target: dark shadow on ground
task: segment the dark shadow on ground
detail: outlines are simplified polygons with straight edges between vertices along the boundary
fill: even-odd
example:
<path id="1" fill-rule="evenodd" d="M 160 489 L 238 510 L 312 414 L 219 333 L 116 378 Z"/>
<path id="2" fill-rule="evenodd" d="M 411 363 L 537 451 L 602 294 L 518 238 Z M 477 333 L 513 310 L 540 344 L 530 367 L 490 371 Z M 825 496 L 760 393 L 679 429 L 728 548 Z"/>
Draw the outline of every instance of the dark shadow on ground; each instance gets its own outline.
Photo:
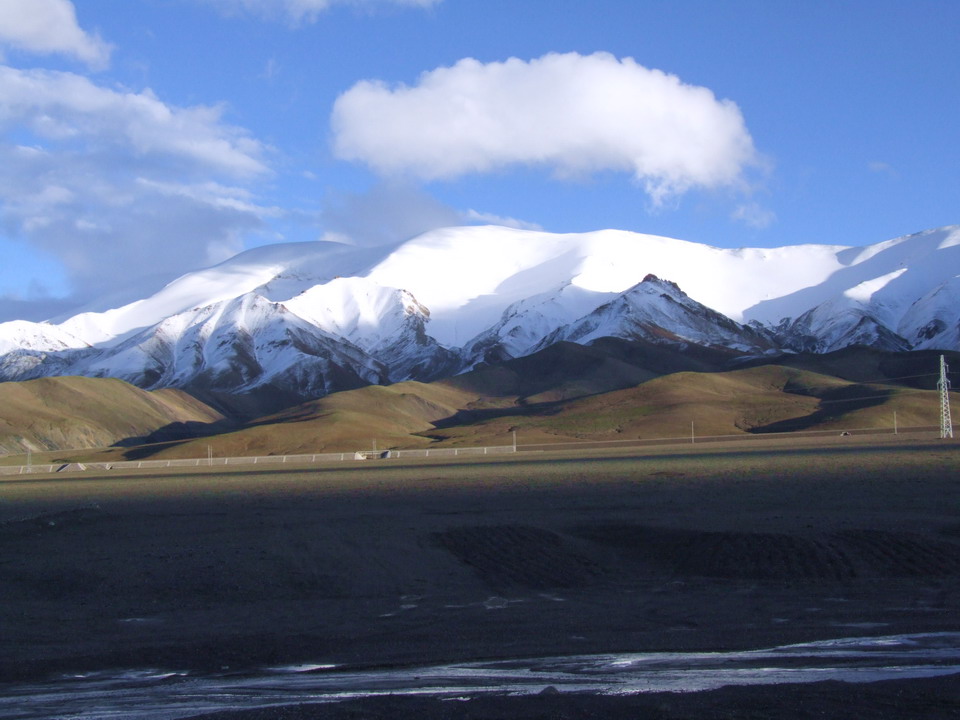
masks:
<path id="1" fill-rule="evenodd" d="M 767 433 L 781 433 L 807 430 L 827 421 L 854 411 L 882 405 L 892 396 L 893 391 L 865 385 L 853 385 L 817 394 L 821 402 L 816 411 L 803 417 L 792 418 L 751 428 L 749 432 L 758 434 Z"/>
<path id="2" fill-rule="evenodd" d="M 233 430 L 238 427 L 238 423 L 228 419 L 224 419 L 210 423 L 206 423 L 198 421 L 174 422 L 161 427 L 146 435 L 128 437 L 114 443 L 114 447 L 132 447 L 144 445 L 173 442 L 215 435 Z"/>

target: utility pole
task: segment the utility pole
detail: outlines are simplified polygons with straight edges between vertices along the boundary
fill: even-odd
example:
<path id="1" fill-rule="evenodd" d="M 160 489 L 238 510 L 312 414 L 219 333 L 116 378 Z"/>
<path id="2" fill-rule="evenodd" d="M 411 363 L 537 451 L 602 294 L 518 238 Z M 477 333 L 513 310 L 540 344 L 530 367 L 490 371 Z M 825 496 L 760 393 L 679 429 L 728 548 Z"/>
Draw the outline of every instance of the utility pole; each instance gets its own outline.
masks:
<path id="1" fill-rule="evenodd" d="M 694 421 L 691 421 L 691 444 L 695 444 L 695 442 Z"/>
<path id="2" fill-rule="evenodd" d="M 948 438 L 953 439 L 953 434 L 949 400 L 949 393 L 950 385 L 947 375 L 948 368 L 945 361 L 945 357 L 941 354 L 940 363 L 940 378 L 938 382 L 938 389 L 940 393 L 941 421 L 941 438 L 944 439 Z"/>

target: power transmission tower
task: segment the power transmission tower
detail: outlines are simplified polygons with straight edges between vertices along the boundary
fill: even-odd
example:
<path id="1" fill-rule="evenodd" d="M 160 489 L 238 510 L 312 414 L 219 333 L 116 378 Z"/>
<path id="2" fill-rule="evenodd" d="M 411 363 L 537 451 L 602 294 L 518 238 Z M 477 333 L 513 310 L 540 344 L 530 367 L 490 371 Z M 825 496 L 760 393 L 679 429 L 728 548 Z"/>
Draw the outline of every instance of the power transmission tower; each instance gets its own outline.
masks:
<path id="1" fill-rule="evenodd" d="M 940 363 L 940 378 L 938 382 L 938 389 L 940 393 L 941 419 L 941 439 L 953 438 L 953 433 L 949 401 L 949 393 L 950 385 L 947 375 L 947 366 L 945 361 L 945 357 L 941 354 Z"/>

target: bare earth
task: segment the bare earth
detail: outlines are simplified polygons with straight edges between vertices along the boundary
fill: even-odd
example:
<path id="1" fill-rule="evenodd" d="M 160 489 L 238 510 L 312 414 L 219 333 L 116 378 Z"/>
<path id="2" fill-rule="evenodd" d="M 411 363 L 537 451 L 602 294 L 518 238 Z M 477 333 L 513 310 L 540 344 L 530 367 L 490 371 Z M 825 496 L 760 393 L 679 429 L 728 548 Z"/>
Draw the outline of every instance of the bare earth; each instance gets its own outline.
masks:
<path id="1" fill-rule="evenodd" d="M 63 674 L 122 668 L 160 668 L 209 672 L 303 662 L 353 667 L 419 666 L 470 660 L 621 652 L 755 649 L 827 638 L 960 631 L 960 445 L 948 440 L 791 446 L 676 448 L 643 455 L 626 450 L 583 457 L 526 453 L 484 462 L 402 464 L 380 461 L 303 469 L 89 477 L 85 474 L 0 481 L 0 683 L 9 688 Z M 653 718 L 960 717 L 960 682 L 952 676 L 866 684 L 828 683 L 613 697 L 558 693 L 521 698 L 492 696 L 452 704 L 435 698 L 395 697 L 218 714 L 218 718 Z"/>

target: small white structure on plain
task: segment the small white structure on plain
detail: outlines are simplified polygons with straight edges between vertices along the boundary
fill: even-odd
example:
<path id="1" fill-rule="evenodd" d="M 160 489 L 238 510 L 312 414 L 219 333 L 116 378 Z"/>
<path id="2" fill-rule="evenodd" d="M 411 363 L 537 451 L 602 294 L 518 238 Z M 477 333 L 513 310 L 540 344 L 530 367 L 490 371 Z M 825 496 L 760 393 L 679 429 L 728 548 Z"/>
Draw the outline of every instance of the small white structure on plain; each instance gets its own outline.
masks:
<path id="1" fill-rule="evenodd" d="M 941 354 L 940 363 L 940 378 L 938 382 L 938 389 L 940 393 L 941 419 L 941 439 L 953 438 L 953 433 L 949 401 L 949 393 L 950 385 L 947 375 L 947 366 L 945 361 L 945 357 Z"/>
<path id="2" fill-rule="evenodd" d="M 382 451 L 374 449 L 375 450 L 364 450 L 356 451 L 354 455 L 354 459 L 359 460 L 380 459 L 389 458 L 389 451 Z"/>

